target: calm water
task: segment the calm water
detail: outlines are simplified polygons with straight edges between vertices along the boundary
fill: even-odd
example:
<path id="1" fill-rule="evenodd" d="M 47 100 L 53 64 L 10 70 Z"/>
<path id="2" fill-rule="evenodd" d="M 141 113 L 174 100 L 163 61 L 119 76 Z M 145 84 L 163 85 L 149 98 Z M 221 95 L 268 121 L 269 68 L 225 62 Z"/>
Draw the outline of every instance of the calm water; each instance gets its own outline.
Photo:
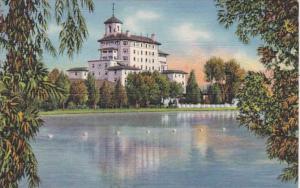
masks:
<path id="1" fill-rule="evenodd" d="M 265 153 L 264 140 L 251 135 L 246 129 L 240 128 L 235 120 L 236 112 L 180 112 L 178 113 L 140 113 L 124 114 L 80 115 L 45 117 L 45 125 L 41 130 L 33 146 L 39 162 L 39 171 L 42 182 L 41 188 L 92 188 L 97 187 L 110 188 L 127 187 L 162 188 L 225 187 L 249 188 L 248 187 L 270 188 L 297 187 L 297 184 L 283 184 L 276 179 L 282 167 L 278 162 L 268 160 Z M 49 134 L 53 135 L 52 139 L 47 138 Z M 176 132 L 171 131 L 176 128 Z"/>

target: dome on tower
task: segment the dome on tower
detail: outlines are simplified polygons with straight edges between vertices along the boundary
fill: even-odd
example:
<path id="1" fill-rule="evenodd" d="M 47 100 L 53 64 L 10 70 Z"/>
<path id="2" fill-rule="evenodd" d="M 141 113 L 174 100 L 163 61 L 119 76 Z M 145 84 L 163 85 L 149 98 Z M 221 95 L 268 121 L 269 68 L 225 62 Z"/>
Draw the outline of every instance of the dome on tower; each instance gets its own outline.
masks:
<path id="1" fill-rule="evenodd" d="M 113 16 L 108 19 L 104 22 L 104 24 L 117 23 L 123 24 L 122 21 L 121 21 L 113 15 Z"/>

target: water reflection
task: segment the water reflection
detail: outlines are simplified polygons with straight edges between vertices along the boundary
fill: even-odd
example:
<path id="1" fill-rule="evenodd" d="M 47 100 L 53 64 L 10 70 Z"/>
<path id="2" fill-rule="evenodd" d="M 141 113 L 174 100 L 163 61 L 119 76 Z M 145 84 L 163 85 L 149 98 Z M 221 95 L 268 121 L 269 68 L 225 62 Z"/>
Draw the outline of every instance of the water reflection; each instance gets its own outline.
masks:
<path id="1" fill-rule="evenodd" d="M 110 114 L 96 115 L 44 117 L 46 124 L 42 129 L 34 145 L 40 165 L 40 169 L 42 181 L 42 187 L 64 187 L 68 184 L 72 187 L 182 187 L 230 187 L 234 184 L 239 185 L 243 182 L 242 187 L 282 187 L 281 183 L 275 180 L 277 175 L 281 168 L 277 163 L 270 163 L 265 157 L 264 140 L 255 139 L 244 128 L 239 128 L 235 119 L 237 112 L 182 112 L 180 113 L 147 113 L 125 114 Z M 54 135 L 51 140 L 45 139 L 49 133 Z M 286 187 L 294 187 L 290 183 Z M 216 182 L 222 182 L 221 186 Z M 171 131 L 176 128 L 176 132 Z"/>

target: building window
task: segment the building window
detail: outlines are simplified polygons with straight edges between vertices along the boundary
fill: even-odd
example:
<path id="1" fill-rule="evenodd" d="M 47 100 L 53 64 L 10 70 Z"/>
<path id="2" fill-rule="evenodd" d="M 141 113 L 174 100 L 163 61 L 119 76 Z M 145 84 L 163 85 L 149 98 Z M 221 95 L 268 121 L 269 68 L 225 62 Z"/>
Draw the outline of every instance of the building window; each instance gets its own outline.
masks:
<path id="1" fill-rule="evenodd" d="M 117 26 L 118 32 L 120 30 L 119 26 Z"/>
<path id="2" fill-rule="evenodd" d="M 123 60 L 128 60 L 128 57 L 127 56 L 123 56 Z"/>
<path id="3" fill-rule="evenodd" d="M 136 61 L 136 58 L 134 56 L 133 60 Z"/>
<path id="4" fill-rule="evenodd" d="M 143 62 L 143 58 L 141 58 L 141 62 Z"/>
<path id="5" fill-rule="evenodd" d="M 112 29 L 110 25 L 109 27 L 109 33 L 110 31 L 110 34 Z"/>
<path id="6" fill-rule="evenodd" d="M 145 69 L 146 71 L 148 67 L 146 65 Z"/>
<path id="7" fill-rule="evenodd" d="M 105 68 L 107 68 L 107 63 L 105 63 Z"/>
<path id="8" fill-rule="evenodd" d="M 92 73 L 93 77 L 95 74 L 93 71 Z"/>
<path id="9" fill-rule="evenodd" d="M 114 72 L 115 76 L 117 74 L 117 70 L 115 70 Z"/>
<path id="10" fill-rule="evenodd" d="M 141 48 L 143 46 L 141 42 Z"/>
<path id="11" fill-rule="evenodd" d="M 143 65 L 141 65 L 141 69 L 143 69 Z"/>
<path id="12" fill-rule="evenodd" d="M 103 53 L 107 53 L 107 51 L 105 50 L 103 50 Z"/>
<path id="13" fill-rule="evenodd" d="M 143 51 L 141 51 L 141 55 L 143 55 Z"/>
<path id="14" fill-rule="evenodd" d="M 147 51 L 145 53 L 147 56 Z"/>
<path id="15" fill-rule="evenodd" d="M 145 60 L 147 63 L 147 58 Z"/>
<path id="16" fill-rule="evenodd" d="M 152 52 L 153 57 L 154 56 L 154 52 Z"/>
<path id="17" fill-rule="evenodd" d="M 123 45 L 127 45 L 129 43 L 127 41 L 123 41 Z"/>
<path id="18" fill-rule="evenodd" d="M 101 74 L 101 72 L 99 72 L 99 77 Z"/>
<path id="19" fill-rule="evenodd" d="M 136 52 L 134 49 L 133 51 L 134 55 Z"/>
<path id="20" fill-rule="evenodd" d="M 109 74 L 107 73 L 109 72 L 105 71 L 105 75 Z"/>
<path id="21" fill-rule="evenodd" d="M 115 77 L 114 81 L 116 82 L 117 80 Z"/>
<path id="22" fill-rule="evenodd" d="M 126 53 L 129 51 L 126 49 L 124 49 L 123 52 Z"/>
<path id="23" fill-rule="evenodd" d="M 154 66 L 152 66 L 152 70 L 154 70 Z"/>
<path id="24" fill-rule="evenodd" d="M 152 59 L 152 63 L 154 63 L 154 59 Z"/>
<path id="25" fill-rule="evenodd" d="M 74 76 L 77 76 L 77 72 L 73 73 L 76 75 Z"/>

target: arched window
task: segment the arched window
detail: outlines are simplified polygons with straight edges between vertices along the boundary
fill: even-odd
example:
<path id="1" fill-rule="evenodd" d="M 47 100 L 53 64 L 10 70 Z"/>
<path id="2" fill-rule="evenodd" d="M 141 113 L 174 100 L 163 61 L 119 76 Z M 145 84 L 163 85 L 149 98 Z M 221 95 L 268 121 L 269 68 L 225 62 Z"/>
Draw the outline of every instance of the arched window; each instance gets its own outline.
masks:
<path id="1" fill-rule="evenodd" d="M 109 27 L 109 31 L 111 34 L 111 29 L 112 29 L 110 25 Z"/>

